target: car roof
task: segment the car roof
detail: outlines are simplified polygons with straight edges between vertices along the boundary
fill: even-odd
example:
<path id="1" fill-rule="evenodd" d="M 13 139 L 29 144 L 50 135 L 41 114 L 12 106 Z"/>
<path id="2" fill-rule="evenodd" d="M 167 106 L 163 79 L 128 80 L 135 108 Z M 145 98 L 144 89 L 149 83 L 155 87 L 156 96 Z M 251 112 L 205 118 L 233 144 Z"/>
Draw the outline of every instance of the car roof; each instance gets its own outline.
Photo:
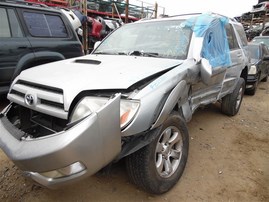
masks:
<path id="1" fill-rule="evenodd" d="M 34 3 L 30 2 L 23 1 L 11 0 L 0 0 L 0 5 L 8 6 L 12 7 L 16 7 L 30 9 L 38 10 L 43 11 L 56 12 L 61 13 L 61 11 L 57 8 L 53 7 L 49 7 L 43 4 Z"/>
<path id="2" fill-rule="evenodd" d="M 223 15 L 212 12 L 208 12 L 206 13 L 193 13 L 183 14 L 171 16 L 161 18 L 153 19 L 142 19 L 138 21 L 134 22 L 136 23 L 147 22 L 157 21 L 155 22 L 159 21 L 163 21 L 180 20 L 185 20 L 193 17 L 197 17 L 201 15 L 208 14 L 212 15 L 216 17 L 225 17 L 230 20 L 229 21 L 229 22 L 235 24 L 241 25 L 241 23 L 237 22 L 235 19 L 227 17 L 228 16 L 223 16 Z"/>

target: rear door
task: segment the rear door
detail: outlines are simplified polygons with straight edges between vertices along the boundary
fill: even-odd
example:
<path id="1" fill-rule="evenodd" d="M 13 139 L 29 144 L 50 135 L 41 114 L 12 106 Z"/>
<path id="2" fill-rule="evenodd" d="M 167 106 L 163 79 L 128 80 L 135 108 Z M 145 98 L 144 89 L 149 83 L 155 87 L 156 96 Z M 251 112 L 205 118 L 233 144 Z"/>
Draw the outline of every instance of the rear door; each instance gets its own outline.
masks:
<path id="1" fill-rule="evenodd" d="M 5 8 L 0 6 L 0 26 L 1 24 L 0 33 L 0 90 L 0 94 L 6 91 L 9 86 L 18 62 L 23 56 L 31 52 L 31 47 L 29 42 L 25 36 L 22 30 L 21 25 L 18 19 L 16 11 L 14 8 Z"/>
<path id="2" fill-rule="evenodd" d="M 231 24 L 227 24 L 225 28 L 226 28 L 226 32 L 229 46 L 230 51 L 230 55 L 232 64 L 227 69 L 223 85 L 222 92 L 223 93 L 230 91 L 237 81 L 237 80 L 240 76 L 243 69 L 244 69 L 245 59 L 245 55 L 243 51 L 240 47 L 237 39 L 235 33 L 233 26 Z"/>

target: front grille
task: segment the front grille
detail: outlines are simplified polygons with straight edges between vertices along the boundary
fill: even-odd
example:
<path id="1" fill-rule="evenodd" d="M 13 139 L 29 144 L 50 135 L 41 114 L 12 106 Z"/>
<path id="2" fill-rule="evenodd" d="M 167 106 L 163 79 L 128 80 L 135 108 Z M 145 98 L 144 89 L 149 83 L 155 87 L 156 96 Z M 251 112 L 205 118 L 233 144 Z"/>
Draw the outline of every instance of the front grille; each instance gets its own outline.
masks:
<path id="1" fill-rule="evenodd" d="M 38 89 L 50 92 L 63 94 L 63 90 L 58 88 L 47 86 L 43 85 L 30 82 L 21 80 L 19 80 L 15 83 L 18 84 L 19 84 L 30 87 L 37 89 Z"/>
<path id="2" fill-rule="evenodd" d="M 63 110 L 64 106 L 63 104 L 50 101 L 42 99 L 41 100 L 41 104 L 42 104 L 54 107 L 61 108 L 62 108 Z"/>
<path id="3" fill-rule="evenodd" d="M 61 119 L 54 116 L 52 116 L 32 110 L 28 108 L 23 107 L 23 106 L 12 103 L 6 113 L 6 115 L 0 118 L 2 122 L 4 127 L 9 131 L 12 136 L 18 140 L 32 140 L 38 138 L 44 137 L 49 135 L 53 135 L 57 133 L 65 130 L 68 122 L 68 120 Z"/>
<path id="4" fill-rule="evenodd" d="M 8 99 L 13 102 L 18 104 L 36 111 L 63 119 L 67 119 L 68 117 L 68 113 L 64 109 L 63 90 L 58 88 L 43 85 L 25 81 L 21 80 L 18 80 L 12 87 L 11 91 L 8 95 Z M 33 100 L 29 103 L 26 99 L 26 95 L 31 95 L 32 99 Z"/>

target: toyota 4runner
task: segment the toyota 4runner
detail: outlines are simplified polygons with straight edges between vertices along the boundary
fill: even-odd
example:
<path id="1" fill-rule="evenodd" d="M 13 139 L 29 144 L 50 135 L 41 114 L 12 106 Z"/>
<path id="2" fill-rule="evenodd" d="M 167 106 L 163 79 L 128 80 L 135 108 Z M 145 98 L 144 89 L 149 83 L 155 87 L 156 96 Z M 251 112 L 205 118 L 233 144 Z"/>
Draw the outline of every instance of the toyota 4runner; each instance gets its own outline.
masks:
<path id="1" fill-rule="evenodd" d="M 243 33 L 243 27 L 239 23 L 220 15 L 208 13 L 199 15 L 187 15 L 161 19 L 145 20 L 123 26 L 115 31 L 101 43 L 90 55 L 43 65 L 23 71 L 12 83 L 8 96 L 11 104 L 4 109 L 0 115 L 0 146 L 10 159 L 31 178 L 43 186 L 54 188 L 92 175 L 109 164 L 125 158 L 130 179 L 138 186 L 154 194 L 161 194 L 171 189 L 181 177 L 188 158 L 189 137 L 186 122 L 190 121 L 194 112 L 199 106 L 221 101 L 221 111 L 228 116 L 236 115 L 242 102 L 249 63 L 242 39 L 246 41 L 246 35 L 240 37 L 237 30 Z"/>

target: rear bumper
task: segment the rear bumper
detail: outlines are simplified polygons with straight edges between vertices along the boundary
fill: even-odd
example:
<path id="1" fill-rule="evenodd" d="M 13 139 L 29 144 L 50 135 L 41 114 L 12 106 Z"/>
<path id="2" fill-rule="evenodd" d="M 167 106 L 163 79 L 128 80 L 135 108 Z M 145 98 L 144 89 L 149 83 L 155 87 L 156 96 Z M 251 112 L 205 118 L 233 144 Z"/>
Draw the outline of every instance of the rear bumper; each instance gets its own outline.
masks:
<path id="1" fill-rule="evenodd" d="M 64 131 L 40 138 L 28 140 L 20 140 L 16 137 L 16 133 L 22 132 L 11 124 L 5 115 L 4 116 L 5 110 L 2 112 L 0 120 L 0 146 L 6 154 L 26 175 L 42 185 L 50 188 L 54 188 L 80 179 L 92 175 L 112 161 L 120 153 L 121 147 L 121 138 L 119 114 L 119 110 L 114 109 L 119 106 L 119 97 L 116 97 L 103 108 L 99 112 L 95 113 L 81 121 L 71 128 L 65 131 Z M 45 177 L 42 173 L 52 171 L 66 167 L 77 162 L 81 163 L 86 168 L 72 175 L 68 175 L 58 178 Z"/>

